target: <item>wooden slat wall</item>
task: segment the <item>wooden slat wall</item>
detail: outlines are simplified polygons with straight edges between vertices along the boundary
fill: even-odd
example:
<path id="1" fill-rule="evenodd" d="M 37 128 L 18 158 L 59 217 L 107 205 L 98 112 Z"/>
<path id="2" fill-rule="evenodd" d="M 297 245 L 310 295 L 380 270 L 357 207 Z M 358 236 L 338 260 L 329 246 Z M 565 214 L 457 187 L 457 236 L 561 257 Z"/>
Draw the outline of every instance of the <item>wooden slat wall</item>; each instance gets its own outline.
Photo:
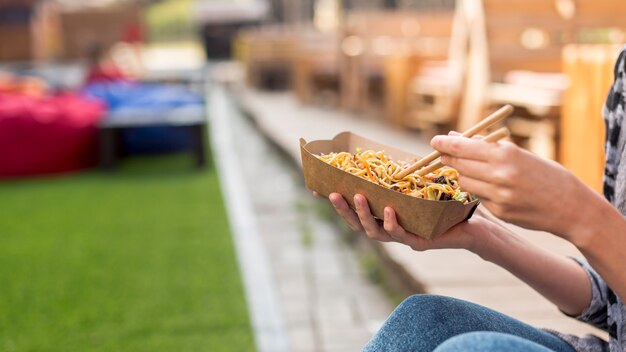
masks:
<path id="1" fill-rule="evenodd" d="M 568 35 L 573 27 L 573 21 L 563 16 L 558 10 L 554 0 L 483 0 L 486 30 L 488 45 L 491 77 L 491 81 L 500 81 L 506 73 L 512 70 L 528 70 L 540 72 L 561 72 L 561 52 L 563 41 Z M 522 39 L 523 35 L 532 35 L 531 31 L 544 36 L 545 44 L 534 49 L 523 44 Z"/>
<path id="2" fill-rule="evenodd" d="M 452 19 L 452 12 L 444 11 L 432 11 L 428 12 L 424 11 L 419 12 L 411 11 L 394 12 L 390 11 L 379 11 L 375 12 L 352 12 L 347 15 L 344 30 L 347 34 L 359 35 L 364 37 L 383 36 L 402 37 L 406 38 L 423 36 L 434 37 L 444 37 L 449 38 L 451 31 L 449 24 Z"/>
<path id="3" fill-rule="evenodd" d="M 625 33 L 626 22 L 622 19 L 626 11 L 626 1 L 616 0 L 460 0 L 467 2 L 470 8 L 476 8 L 472 28 L 470 67 L 468 71 L 469 83 L 461 116 L 464 127 L 470 125 L 483 115 L 485 93 L 481 93 L 490 82 L 501 82 L 505 74 L 512 70 L 526 70 L 538 72 L 562 72 L 561 50 L 566 44 L 583 43 L 590 40 L 588 34 L 596 29 L 602 30 L 611 27 L 618 27 Z M 537 50 L 522 46 L 521 36 L 529 30 L 544 36 L 549 41 Z M 626 36 L 620 36 L 619 30 L 606 38 L 600 38 L 602 42 L 626 41 Z M 592 40 L 599 40 L 592 35 Z"/>
<path id="4" fill-rule="evenodd" d="M 618 0 L 482 0 L 484 12 L 492 81 L 499 81 L 505 73 L 511 70 L 529 70 L 541 72 L 561 72 L 561 50 L 564 45 L 584 42 L 589 39 L 585 31 L 615 27 L 623 33 L 614 33 L 609 37 L 602 39 L 608 41 L 625 41 L 626 23 L 623 18 L 626 13 L 626 1 Z M 543 33 L 547 41 L 546 45 L 536 49 L 523 46 L 521 37 L 530 30 L 537 30 Z"/>

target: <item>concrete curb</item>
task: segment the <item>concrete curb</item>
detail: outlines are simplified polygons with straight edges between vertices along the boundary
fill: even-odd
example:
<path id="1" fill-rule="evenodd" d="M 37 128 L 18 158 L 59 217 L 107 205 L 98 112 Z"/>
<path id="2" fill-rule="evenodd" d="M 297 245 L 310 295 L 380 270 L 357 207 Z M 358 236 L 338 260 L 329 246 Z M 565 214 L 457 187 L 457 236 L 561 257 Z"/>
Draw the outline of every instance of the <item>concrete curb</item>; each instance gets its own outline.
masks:
<path id="1" fill-rule="evenodd" d="M 246 187 L 246 182 L 242 178 L 239 166 L 234 155 L 233 140 L 229 139 L 228 98 L 222 86 L 216 85 L 207 95 L 211 98 L 208 103 L 210 120 L 210 138 L 215 157 L 216 166 L 224 195 L 224 199 L 228 212 L 236 251 L 258 351 L 263 352 L 286 352 L 291 350 L 285 322 L 276 291 L 265 249 L 257 229 L 256 220 Z"/>

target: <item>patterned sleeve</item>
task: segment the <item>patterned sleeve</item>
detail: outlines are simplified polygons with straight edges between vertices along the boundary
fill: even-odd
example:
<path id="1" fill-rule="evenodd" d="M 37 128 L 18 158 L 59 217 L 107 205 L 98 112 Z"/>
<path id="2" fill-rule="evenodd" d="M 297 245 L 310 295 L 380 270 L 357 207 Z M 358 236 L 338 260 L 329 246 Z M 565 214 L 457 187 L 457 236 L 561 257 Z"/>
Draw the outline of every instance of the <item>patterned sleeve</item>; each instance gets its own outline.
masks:
<path id="1" fill-rule="evenodd" d="M 584 260 L 573 258 L 586 272 L 590 281 L 592 289 L 592 295 L 591 302 L 587 309 L 580 315 L 573 318 L 592 325 L 603 330 L 608 331 L 608 306 L 611 300 L 616 300 L 615 295 L 598 273 Z"/>
<path id="2" fill-rule="evenodd" d="M 605 197 L 609 202 L 614 203 L 616 194 L 616 180 L 619 174 L 619 168 L 622 158 L 620 151 L 623 146 L 623 137 L 621 131 L 624 120 L 626 103 L 625 99 L 626 93 L 626 47 L 624 47 L 619 55 L 614 68 L 614 81 L 610 89 L 602 112 L 605 122 L 606 139 L 605 143 L 606 163 L 604 171 L 603 186 L 603 192 Z"/>

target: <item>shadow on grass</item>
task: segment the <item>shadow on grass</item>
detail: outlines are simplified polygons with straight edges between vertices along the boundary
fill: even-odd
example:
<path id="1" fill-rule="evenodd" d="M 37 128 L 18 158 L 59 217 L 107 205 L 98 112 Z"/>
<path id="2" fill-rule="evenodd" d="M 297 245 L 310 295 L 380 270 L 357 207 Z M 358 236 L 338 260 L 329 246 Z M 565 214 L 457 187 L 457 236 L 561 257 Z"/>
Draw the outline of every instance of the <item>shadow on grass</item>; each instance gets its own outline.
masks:
<path id="1" fill-rule="evenodd" d="M 178 154 L 154 155 L 133 156 L 122 160 L 118 168 L 113 170 L 95 170 L 93 173 L 114 178 L 132 178 L 137 177 L 160 178 L 189 176 L 194 176 L 214 170 L 213 164 L 207 161 L 207 165 L 202 168 L 197 167 L 194 159 L 192 155 L 176 153 Z"/>
<path id="2" fill-rule="evenodd" d="M 126 181 L 139 180 L 143 181 L 176 179 L 202 176 L 216 171 L 210 159 L 205 166 L 201 168 L 196 165 L 193 155 L 181 153 L 173 153 L 175 154 L 147 155 L 133 156 L 125 158 L 121 161 L 117 168 L 110 170 L 104 170 L 98 167 L 73 172 L 4 179 L 0 178 L 0 191 L 3 187 L 18 187 L 22 186 L 31 187 L 39 183 L 54 182 L 60 184 L 68 182 L 86 182 L 96 180 L 100 182 L 104 180 L 115 181 Z"/>

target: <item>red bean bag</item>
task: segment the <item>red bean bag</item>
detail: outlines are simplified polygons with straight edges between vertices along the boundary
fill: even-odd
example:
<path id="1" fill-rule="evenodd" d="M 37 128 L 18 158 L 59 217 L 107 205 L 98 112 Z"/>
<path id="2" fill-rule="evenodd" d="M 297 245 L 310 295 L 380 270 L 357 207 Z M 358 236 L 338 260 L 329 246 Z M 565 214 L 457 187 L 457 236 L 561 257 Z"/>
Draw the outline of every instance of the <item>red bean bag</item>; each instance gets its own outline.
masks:
<path id="1" fill-rule="evenodd" d="M 4 178 L 65 172 L 87 168 L 95 165 L 98 161 L 97 144 L 97 123 L 103 115 L 104 107 L 102 103 L 77 95 L 70 94 L 55 96 L 38 97 L 13 93 L 0 93 L 0 178 Z"/>

